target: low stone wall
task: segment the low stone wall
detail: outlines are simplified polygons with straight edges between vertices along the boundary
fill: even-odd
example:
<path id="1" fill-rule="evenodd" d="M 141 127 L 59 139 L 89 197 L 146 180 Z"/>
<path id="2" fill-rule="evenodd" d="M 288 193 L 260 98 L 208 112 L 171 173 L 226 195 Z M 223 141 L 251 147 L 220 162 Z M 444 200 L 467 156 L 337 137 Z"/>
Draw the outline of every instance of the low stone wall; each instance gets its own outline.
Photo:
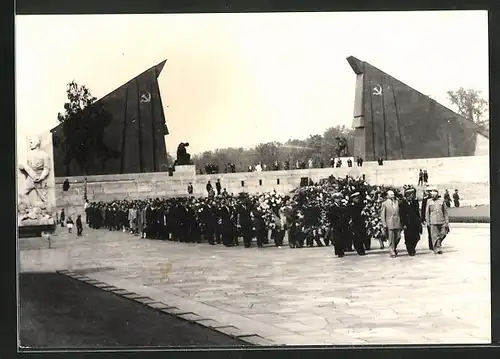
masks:
<path id="1" fill-rule="evenodd" d="M 254 194 L 275 190 L 281 193 L 288 193 L 300 185 L 301 178 L 306 177 L 315 181 L 333 175 L 339 177 L 365 175 L 366 180 L 372 184 L 401 186 L 405 184 L 417 184 L 419 169 L 426 169 L 429 174 L 429 182 L 443 191 L 446 187 L 451 191 L 458 189 L 464 205 L 489 204 L 489 156 L 472 156 L 466 157 L 389 161 L 380 166 L 375 162 L 365 162 L 362 167 L 351 167 L 257 172 L 227 173 L 212 175 L 194 175 L 190 172 L 175 172 L 173 176 L 168 176 L 168 173 L 151 173 L 96 176 L 87 177 L 87 196 L 92 201 L 110 201 L 120 199 L 139 199 L 144 198 L 186 196 L 189 182 L 193 184 L 194 196 L 206 196 L 205 186 L 209 180 L 215 186 L 216 179 L 220 179 L 222 187 L 230 193 L 248 192 Z M 70 191 L 62 192 L 62 184 L 65 178 L 56 178 L 57 208 L 64 208 L 68 216 L 83 212 L 84 177 L 69 177 Z"/>

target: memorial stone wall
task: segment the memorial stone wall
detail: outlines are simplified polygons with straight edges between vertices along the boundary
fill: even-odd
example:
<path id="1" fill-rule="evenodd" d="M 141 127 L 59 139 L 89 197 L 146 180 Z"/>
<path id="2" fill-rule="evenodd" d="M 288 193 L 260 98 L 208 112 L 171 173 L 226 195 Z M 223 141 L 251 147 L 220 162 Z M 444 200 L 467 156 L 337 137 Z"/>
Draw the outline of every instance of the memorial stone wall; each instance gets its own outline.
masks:
<path id="1" fill-rule="evenodd" d="M 489 204 L 489 156 L 470 156 L 464 157 L 387 161 L 381 167 L 375 162 L 365 162 L 362 167 L 350 167 L 277 171 L 230 173 L 208 175 L 195 175 L 194 168 L 176 172 L 171 176 L 164 172 L 133 174 L 92 176 L 87 177 L 87 196 L 90 201 L 107 201 L 127 199 L 144 199 L 158 197 L 168 197 L 187 196 L 187 185 L 192 182 L 195 196 L 207 196 L 205 187 L 209 179 L 213 185 L 219 178 L 222 186 L 230 193 L 248 192 L 252 194 L 268 192 L 273 190 L 285 194 L 299 187 L 302 178 L 306 177 L 316 181 L 331 175 L 338 177 L 364 175 L 369 184 L 402 186 L 407 183 L 417 185 L 419 169 L 426 169 L 429 174 L 429 183 L 436 185 L 442 192 L 446 187 L 451 191 L 458 188 L 465 205 Z M 66 178 L 56 178 L 57 203 L 58 209 L 65 208 L 66 213 L 70 215 L 83 212 L 84 198 L 84 177 L 69 177 L 70 189 L 66 192 L 62 191 L 62 184 Z"/>

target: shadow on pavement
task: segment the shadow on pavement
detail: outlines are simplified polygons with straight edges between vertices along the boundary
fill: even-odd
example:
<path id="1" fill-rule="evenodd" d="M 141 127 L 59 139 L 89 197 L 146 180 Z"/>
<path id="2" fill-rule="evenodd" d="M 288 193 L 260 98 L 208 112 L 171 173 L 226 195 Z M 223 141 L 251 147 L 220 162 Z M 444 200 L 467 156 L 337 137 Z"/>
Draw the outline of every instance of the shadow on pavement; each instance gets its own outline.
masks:
<path id="1" fill-rule="evenodd" d="M 140 346 L 240 346 L 248 344 L 231 337 L 194 323 L 188 322 L 110 293 L 55 273 L 22 273 L 19 277 L 20 309 L 20 347 L 41 348 L 92 348 Z"/>

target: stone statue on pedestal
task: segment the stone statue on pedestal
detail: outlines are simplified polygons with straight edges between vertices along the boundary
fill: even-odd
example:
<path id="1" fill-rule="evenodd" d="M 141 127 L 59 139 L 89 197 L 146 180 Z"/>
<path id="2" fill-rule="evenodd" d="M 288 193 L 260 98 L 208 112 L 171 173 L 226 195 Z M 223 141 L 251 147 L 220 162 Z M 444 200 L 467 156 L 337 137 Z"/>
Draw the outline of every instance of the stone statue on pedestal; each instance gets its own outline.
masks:
<path id="1" fill-rule="evenodd" d="M 19 170 L 24 176 L 24 183 L 19 183 L 20 191 L 18 205 L 18 215 L 20 221 L 29 220 L 48 221 L 52 216 L 52 210 L 48 192 L 47 180 L 50 174 L 51 162 L 50 156 L 40 148 L 41 143 L 39 138 L 31 136 L 28 140 L 29 150 L 26 156 L 26 162 L 19 164 Z"/>
<path id="2" fill-rule="evenodd" d="M 181 142 L 178 147 L 177 152 L 177 158 L 175 162 L 175 165 L 189 165 L 191 164 L 191 160 L 190 158 L 191 156 L 187 151 L 186 147 L 188 147 L 190 143 L 186 142 L 186 143 Z"/>
<path id="3" fill-rule="evenodd" d="M 337 157 L 345 157 L 347 154 L 347 139 L 344 137 L 335 137 L 336 141 L 337 141 L 335 149 L 335 153 Z"/>

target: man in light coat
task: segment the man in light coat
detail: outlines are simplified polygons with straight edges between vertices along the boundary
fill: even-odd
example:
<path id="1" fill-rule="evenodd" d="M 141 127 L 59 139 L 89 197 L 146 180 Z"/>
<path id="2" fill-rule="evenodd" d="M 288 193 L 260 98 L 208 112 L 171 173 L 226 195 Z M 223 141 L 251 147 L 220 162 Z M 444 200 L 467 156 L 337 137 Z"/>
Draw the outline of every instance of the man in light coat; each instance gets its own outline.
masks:
<path id="1" fill-rule="evenodd" d="M 442 242 L 446 236 L 449 231 L 449 219 L 447 209 L 443 199 L 441 199 L 437 190 L 433 190 L 431 193 L 431 198 L 428 199 L 426 206 L 426 215 L 425 219 L 428 226 L 430 226 L 432 243 L 433 245 L 433 250 L 435 254 L 442 254 L 441 246 Z"/>
<path id="2" fill-rule="evenodd" d="M 129 221 L 130 232 L 131 234 L 135 234 L 137 229 L 137 215 L 138 211 L 137 210 L 137 206 L 135 206 L 129 209 L 128 219 Z"/>
<path id="3" fill-rule="evenodd" d="M 386 232 L 389 243 L 390 251 L 391 258 L 395 258 L 398 255 L 397 248 L 401 238 L 401 231 L 402 227 L 401 222 L 399 201 L 396 199 L 393 191 L 389 190 L 387 193 L 387 200 L 382 203 L 381 210 L 381 218 L 382 224 Z"/>

